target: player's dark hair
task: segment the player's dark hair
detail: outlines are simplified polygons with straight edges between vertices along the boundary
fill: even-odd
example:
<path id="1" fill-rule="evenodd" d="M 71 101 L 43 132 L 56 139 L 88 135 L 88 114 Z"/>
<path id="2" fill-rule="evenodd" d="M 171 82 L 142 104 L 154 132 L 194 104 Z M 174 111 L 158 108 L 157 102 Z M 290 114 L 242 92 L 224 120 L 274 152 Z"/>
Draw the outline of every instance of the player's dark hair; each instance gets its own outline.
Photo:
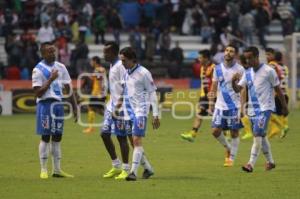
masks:
<path id="1" fill-rule="evenodd" d="M 94 56 L 93 58 L 92 56 L 92 60 L 96 62 L 97 64 L 101 64 L 101 61 L 100 57 L 96 56 Z"/>
<path id="2" fill-rule="evenodd" d="M 46 42 L 42 43 L 40 47 L 40 51 L 43 50 L 44 47 L 48 45 L 53 45 L 53 43 L 51 42 Z"/>
<path id="3" fill-rule="evenodd" d="M 235 54 L 239 53 L 238 52 L 238 47 L 232 43 L 231 43 L 227 45 L 226 48 L 229 47 L 231 47 L 235 49 Z"/>
<path id="4" fill-rule="evenodd" d="M 266 53 L 270 53 L 274 54 L 275 52 L 276 51 L 272 48 L 266 48 L 265 51 Z"/>
<path id="5" fill-rule="evenodd" d="M 127 58 L 136 62 L 137 58 L 136 53 L 132 47 L 127 47 L 123 48 L 120 52 L 120 54 L 125 56 Z"/>
<path id="6" fill-rule="evenodd" d="M 251 52 L 255 57 L 259 57 L 259 52 L 258 48 L 254 46 L 249 46 L 251 47 L 246 47 L 248 48 L 244 49 L 244 52 Z"/>
<path id="7" fill-rule="evenodd" d="M 209 50 L 207 49 L 203 49 L 205 50 L 202 50 L 198 52 L 199 54 L 200 55 L 201 55 L 206 58 L 210 59 L 211 58 L 211 54 Z"/>
<path id="8" fill-rule="evenodd" d="M 109 46 L 114 54 L 117 55 L 119 54 L 119 46 L 116 42 L 112 41 L 109 41 L 107 42 L 103 45 L 108 46 Z"/>
<path id="9" fill-rule="evenodd" d="M 246 65 L 246 59 L 244 55 L 242 53 L 239 57 L 239 58 L 241 65 L 244 65 L 242 66 Z"/>

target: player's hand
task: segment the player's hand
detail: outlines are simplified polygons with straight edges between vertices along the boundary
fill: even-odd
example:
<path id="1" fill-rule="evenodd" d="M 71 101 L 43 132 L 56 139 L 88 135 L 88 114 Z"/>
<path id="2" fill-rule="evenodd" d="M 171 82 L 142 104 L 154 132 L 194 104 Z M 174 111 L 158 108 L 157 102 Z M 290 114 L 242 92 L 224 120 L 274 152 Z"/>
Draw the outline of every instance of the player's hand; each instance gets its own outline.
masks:
<path id="1" fill-rule="evenodd" d="M 211 105 L 209 105 L 209 107 L 207 111 L 210 116 L 212 116 L 214 112 L 214 107 Z"/>
<path id="2" fill-rule="evenodd" d="M 241 78 L 241 74 L 239 73 L 237 73 L 233 75 L 232 80 L 234 82 L 239 81 Z"/>
<path id="3" fill-rule="evenodd" d="M 53 69 L 51 72 L 51 74 L 49 79 L 52 81 L 54 81 L 58 76 L 58 70 Z"/>
<path id="4" fill-rule="evenodd" d="M 117 109 L 112 112 L 112 117 L 116 119 L 120 117 L 120 113 L 119 109 Z"/>
<path id="5" fill-rule="evenodd" d="M 288 107 L 284 107 L 283 106 L 282 111 L 283 116 L 288 116 L 289 112 L 287 108 Z"/>
<path id="6" fill-rule="evenodd" d="M 160 121 L 158 117 L 159 116 L 154 116 L 156 117 L 153 117 L 152 123 L 153 129 L 158 129 L 160 126 Z"/>

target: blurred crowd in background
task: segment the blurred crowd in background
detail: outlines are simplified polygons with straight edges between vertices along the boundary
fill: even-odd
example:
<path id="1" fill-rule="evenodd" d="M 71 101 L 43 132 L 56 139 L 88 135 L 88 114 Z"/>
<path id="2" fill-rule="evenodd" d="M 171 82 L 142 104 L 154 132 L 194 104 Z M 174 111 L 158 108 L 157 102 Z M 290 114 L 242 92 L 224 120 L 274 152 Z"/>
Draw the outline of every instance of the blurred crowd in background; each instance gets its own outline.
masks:
<path id="1" fill-rule="evenodd" d="M 0 35 L 4 40 L 4 46 L 7 57 L 7 64 L 1 63 L 0 78 L 13 79 L 30 79 L 32 69 L 40 59 L 38 52 L 40 43 L 52 41 L 56 43 L 58 51 L 58 60 L 66 65 L 73 78 L 84 71 L 89 70 L 87 66 L 89 62 L 89 44 L 104 44 L 106 40 L 106 35 L 111 34 L 117 43 L 123 44 L 119 34 L 128 33 L 128 38 L 127 42 L 136 50 L 139 60 L 152 62 L 155 56 L 159 58 L 159 63 L 165 63 L 174 62 L 180 66 L 184 59 L 183 50 L 177 41 L 174 48 L 171 48 L 172 35 L 200 36 L 202 44 L 211 44 L 211 51 L 214 55 L 231 41 L 231 37 L 234 35 L 236 44 L 241 47 L 253 44 L 254 35 L 263 49 L 267 47 L 265 36 L 268 32 L 268 26 L 273 19 L 281 20 L 282 27 L 282 35 L 285 36 L 300 30 L 300 0 L 141 0 L 137 1 L 131 0 L 124 1 L 112 0 L 2 0 L 0 4 Z M 70 44 L 74 44 L 74 48 L 70 49 Z"/>

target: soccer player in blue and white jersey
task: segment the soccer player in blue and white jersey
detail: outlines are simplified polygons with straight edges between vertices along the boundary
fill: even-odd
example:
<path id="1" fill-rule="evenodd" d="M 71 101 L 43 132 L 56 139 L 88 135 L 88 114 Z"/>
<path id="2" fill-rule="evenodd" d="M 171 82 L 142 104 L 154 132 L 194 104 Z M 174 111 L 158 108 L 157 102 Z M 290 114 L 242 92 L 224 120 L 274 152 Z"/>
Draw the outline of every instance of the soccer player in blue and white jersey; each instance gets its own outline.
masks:
<path id="1" fill-rule="evenodd" d="M 145 136 L 146 130 L 147 119 L 150 107 L 152 104 L 153 116 L 152 124 L 154 129 L 158 129 L 160 125 L 160 121 L 158 117 L 158 103 L 156 93 L 156 86 L 155 86 L 150 72 L 144 67 L 137 63 L 137 59 L 135 51 L 130 47 L 125 47 L 120 52 L 120 58 L 127 71 L 124 78 L 124 96 L 125 112 L 130 118 L 133 123 L 132 131 L 134 150 L 133 152 L 132 165 L 130 173 L 125 180 L 130 181 L 135 181 L 136 179 L 138 168 L 141 162 L 144 155 L 144 150 L 142 144 L 142 138 Z M 153 170 L 149 162 L 144 165 L 145 169 L 143 174 L 143 178 L 148 178 L 153 174 Z"/>
<path id="2" fill-rule="evenodd" d="M 129 173 L 130 167 L 128 163 L 129 155 L 129 147 L 127 139 L 127 135 L 129 131 L 130 127 L 128 127 L 129 123 L 125 123 L 124 118 L 117 118 L 113 116 L 113 114 L 120 99 L 122 99 L 123 92 L 122 81 L 125 74 L 126 70 L 118 56 L 119 54 L 119 46 L 114 42 L 107 42 L 104 47 L 104 60 L 110 63 L 109 78 L 110 100 L 108 101 L 104 115 L 103 125 L 101 129 L 101 136 L 107 151 L 109 154 L 112 161 L 112 168 L 108 172 L 103 175 L 104 178 L 110 178 L 115 177 L 115 179 L 120 180 L 125 179 Z M 117 138 L 120 145 L 121 152 L 123 164 L 119 159 L 116 153 L 114 144 L 111 138 L 111 134 L 115 134 Z"/>
<path id="3" fill-rule="evenodd" d="M 244 74 L 244 68 L 236 62 L 235 58 L 238 52 L 236 47 L 232 45 L 228 45 L 225 49 L 224 57 L 224 61 L 216 66 L 214 71 L 212 87 L 210 95 L 210 106 L 209 110 L 212 112 L 214 100 L 214 95 L 215 97 L 217 92 L 217 99 L 215 104 L 215 108 L 212 121 L 213 135 L 226 149 L 226 154 L 224 166 L 228 167 L 232 166 L 238 150 L 239 141 L 239 130 L 242 126 L 240 120 L 240 111 L 241 103 L 240 94 L 235 92 L 232 87 L 232 83 L 231 82 L 232 78 L 235 73 Z M 227 140 L 226 140 L 222 131 L 226 130 L 230 130 L 232 140 L 230 145 Z"/>
<path id="4" fill-rule="evenodd" d="M 55 61 L 55 52 L 56 50 L 54 45 L 50 43 L 43 43 L 40 50 L 43 60 L 36 65 L 32 73 L 32 84 L 37 100 L 36 119 L 37 134 L 41 136 L 41 140 L 39 146 L 39 153 L 41 168 L 40 178 L 44 179 L 48 179 L 47 163 L 50 147 L 53 158 L 53 177 L 75 177 L 62 171 L 60 166 L 61 154 L 61 141 L 63 133 L 64 119 L 64 111 L 63 104 L 61 103 L 63 96 L 62 89 L 65 88 L 70 97 L 70 100 L 72 104 L 73 112 L 75 119 L 75 123 L 77 120 L 77 105 L 76 100 L 71 90 L 71 79 L 65 66 L 61 63 Z M 51 145 L 50 142 L 50 137 L 51 139 Z"/>
<path id="5" fill-rule="evenodd" d="M 280 84 L 278 76 L 273 68 L 268 65 L 259 62 L 259 52 L 257 48 L 252 46 L 244 50 L 244 54 L 246 61 L 246 63 L 249 67 L 245 72 L 241 78 L 239 74 L 234 75 L 232 81 L 232 85 L 235 91 L 237 92 L 241 91 L 247 84 L 248 90 L 249 101 L 248 106 L 248 110 L 247 112 L 250 117 L 252 125 L 252 129 L 254 137 L 250 157 L 250 159 L 247 164 L 241 168 L 246 172 L 253 172 L 253 169 L 261 149 L 262 150 L 267 160 L 265 168 L 267 171 L 275 168 L 275 163 L 273 159 L 270 144 L 268 140 L 266 135 L 266 131 L 270 118 L 271 112 L 275 111 L 274 89 L 278 97 L 282 106 L 282 113 L 284 116 L 288 115 L 288 111 L 286 102 L 283 94 L 280 88 Z"/>

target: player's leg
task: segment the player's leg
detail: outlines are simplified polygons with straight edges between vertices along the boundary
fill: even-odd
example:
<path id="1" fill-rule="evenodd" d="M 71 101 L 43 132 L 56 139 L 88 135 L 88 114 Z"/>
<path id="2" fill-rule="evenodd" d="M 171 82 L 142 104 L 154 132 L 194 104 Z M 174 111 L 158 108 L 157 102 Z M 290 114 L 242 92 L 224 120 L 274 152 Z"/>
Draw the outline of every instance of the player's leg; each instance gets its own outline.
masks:
<path id="1" fill-rule="evenodd" d="M 143 178 L 146 179 L 147 179 L 153 175 L 154 175 L 153 169 L 150 163 L 147 158 L 146 154 L 144 153 L 141 159 L 141 163 L 139 164 L 144 167 Z M 129 141 L 132 148 L 134 148 L 132 134 L 130 133 L 129 132 L 128 137 Z"/>
<path id="2" fill-rule="evenodd" d="M 224 165 L 225 167 L 229 167 L 233 166 L 234 162 L 235 159 L 237 154 L 238 148 L 240 141 L 239 134 L 239 130 L 238 130 L 234 129 L 236 130 L 232 130 L 230 131 L 231 139 L 231 145 L 229 158 L 226 157 L 225 160 Z"/>
<path id="3" fill-rule="evenodd" d="M 45 179 L 49 178 L 48 177 L 48 174 L 47 165 L 49 154 L 49 147 L 50 135 L 42 135 L 41 138 L 39 145 L 39 154 L 41 169 L 40 178 Z"/>
<path id="4" fill-rule="evenodd" d="M 130 173 L 126 178 L 127 181 L 135 181 L 136 179 L 138 168 L 140 164 L 144 154 L 144 150 L 142 144 L 142 139 L 145 135 L 147 121 L 147 117 L 143 117 L 137 117 L 133 122 L 133 129 L 132 133 L 133 137 L 133 142 L 134 148 L 132 158 L 132 164 L 131 168 Z M 148 162 L 150 167 L 152 168 L 149 162 L 150 161 L 146 161 Z"/>
<path id="5" fill-rule="evenodd" d="M 259 155 L 261 148 L 262 148 L 263 140 L 266 135 L 266 130 L 269 123 L 270 118 L 271 114 L 271 111 L 265 111 L 256 116 L 252 118 L 251 119 L 252 124 L 253 128 L 253 135 L 254 133 L 253 144 L 251 150 L 250 159 L 248 163 L 244 166 L 243 165 L 242 169 L 247 172 L 252 172 L 255 164 Z M 269 152 L 271 153 L 271 148 L 269 148 Z"/>
<path id="6" fill-rule="evenodd" d="M 61 147 L 62 134 L 54 134 L 56 135 L 52 135 L 51 142 L 51 149 L 53 168 L 53 172 L 52 176 L 55 177 L 62 178 L 64 177 L 73 178 L 74 176 L 65 172 L 61 169 L 61 160 L 62 156 Z"/>
<path id="7" fill-rule="evenodd" d="M 281 103 L 278 97 L 276 96 L 275 95 L 275 100 L 276 112 L 274 113 L 272 113 L 269 124 L 269 126 L 267 134 L 268 138 L 271 138 L 275 136 L 280 134 L 282 129 L 284 129 L 284 125 L 282 119 L 281 107 Z"/>
<path id="8" fill-rule="evenodd" d="M 270 142 L 269 141 L 267 137 L 268 136 L 264 136 L 262 139 L 262 151 L 267 161 L 265 167 L 265 168 L 267 171 L 275 168 L 275 163 L 272 155 Z"/>
<path id="9" fill-rule="evenodd" d="M 197 135 L 198 131 L 201 126 L 203 121 L 202 118 L 203 117 L 208 115 L 208 111 L 207 113 L 208 107 L 208 99 L 207 97 L 203 97 L 199 99 L 199 109 L 195 118 L 194 117 L 193 125 L 192 129 L 181 134 L 181 137 L 185 140 L 192 142 L 194 142 L 195 139 Z"/>
<path id="10" fill-rule="evenodd" d="M 281 115 L 281 118 L 280 118 L 282 121 L 283 127 L 284 127 L 282 131 L 281 132 L 280 138 L 284 138 L 287 134 L 289 130 L 288 121 L 288 117 L 286 116 Z M 286 103 L 288 104 L 289 99 L 287 95 L 285 95 Z"/>
<path id="11" fill-rule="evenodd" d="M 39 155 L 40 163 L 41 167 L 40 178 L 45 179 L 49 178 L 48 177 L 47 164 L 49 155 L 49 151 L 50 131 L 50 125 L 51 117 L 50 112 L 51 102 L 45 101 L 41 101 L 37 104 L 36 119 L 36 132 L 41 138 L 39 145 Z"/>
<path id="12" fill-rule="evenodd" d="M 230 157 L 226 159 L 225 157 L 225 161 L 224 166 L 228 167 L 233 166 L 233 164 L 237 154 L 238 148 L 240 141 L 239 135 L 239 131 L 243 126 L 240 119 L 240 113 L 238 109 L 234 109 L 232 110 L 227 110 L 225 116 L 225 127 L 226 129 L 230 129 L 231 140 Z"/>
<path id="13" fill-rule="evenodd" d="M 91 103 L 90 105 L 89 103 L 87 116 L 88 118 L 88 127 L 83 130 L 83 133 L 90 134 L 88 133 L 93 133 L 95 130 L 93 126 L 94 122 L 95 122 L 96 114 L 92 103 L 95 103 L 92 97 L 90 100 L 90 104 Z"/>
<path id="14" fill-rule="evenodd" d="M 282 122 L 280 120 L 280 116 L 275 113 L 272 113 L 270 119 L 268 127 L 269 125 L 269 127 L 267 131 L 267 134 L 268 138 L 272 138 L 275 137 L 275 136 L 280 134 L 282 126 Z"/>
<path id="15" fill-rule="evenodd" d="M 244 139 L 248 139 L 253 137 L 252 133 L 252 129 L 250 120 L 248 116 L 246 115 L 244 115 L 241 119 L 242 123 L 244 127 L 243 129 L 244 133 L 243 138 L 242 136 L 243 141 Z"/>
<path id="16" fill-rule="evenodd" d="M 213 135 L 221 145 L 225 147 L 226 152 L 225 154 L 225 158 L 229 158 L 230 154 L 230 149 L 231 147 L 229 143 L 225 137 L 222 131 L 223 131 L 224 123 L 225 119 L 223 116 L 223 111 L 218 109 L 215 109 L 212 120 L 212 133 Z"/>
<path id="17" fill-rule="evenodd" d="M 115 132 L 117 136 L 117 139 L 119 143 L 121 152 L 122 160 L 122 171 L 119 175 L 115 177 L 115 179 L 120 180 L 124 179 L 128 176 L 130 168 L 129 161 L 128 162 L 129 156 L 129 147 L 127 139 L 127 135 L 125 129 L 119 129 L 117 130 L 118 126 L 119 125 L 117 123 L 116 127 L 116 132 Z M 119 122 L 123 122 L 124 121 L 119 121 Z M 119 132 L 117 132 L 117 131 L 121 131 Z M 118 123 L 118 120 L 117 122 Z"/>
<path id="18" fill-rule="evenodd" d="M 104 120 L 103 125 L 101 131 L 101 137 L 105 146 L 106 149 L 112 161 L 112 167 L 108 172 L 103 175 L 104 178 L 111 178 L 121 173 L 122 170 L 121 169 L 122 164 L 120 160 L 118 158 L 116 153 L 114 144 L 111 138 L 112 130 L 112 126 L 115 125 L 113 121 L 111 112 L 107 111 L 106 111 L 104 115 Z"/>

